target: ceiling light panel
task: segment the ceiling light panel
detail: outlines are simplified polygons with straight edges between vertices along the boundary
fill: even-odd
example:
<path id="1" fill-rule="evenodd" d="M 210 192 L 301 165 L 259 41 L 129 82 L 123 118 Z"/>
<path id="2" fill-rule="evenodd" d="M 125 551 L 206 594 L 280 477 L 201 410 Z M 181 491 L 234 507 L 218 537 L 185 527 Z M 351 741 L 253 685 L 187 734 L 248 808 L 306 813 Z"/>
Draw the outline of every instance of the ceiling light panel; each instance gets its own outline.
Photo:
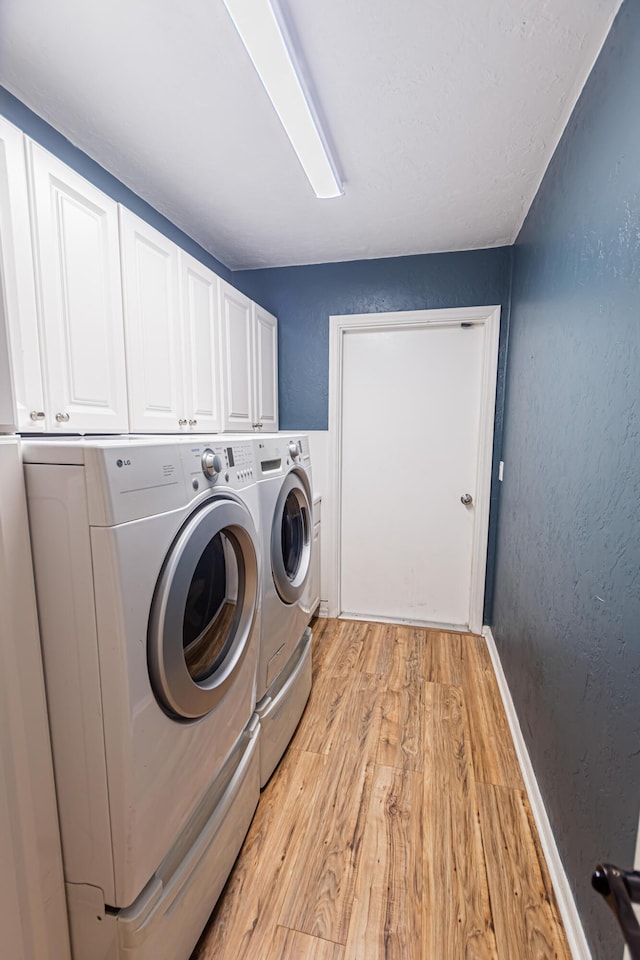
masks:
<path id="1" fill-rule="evenodd" d="M 312 103 L 296 68 L 295 60 L 280 17 L 271 0 L 223 0 L 228 11 L 309 181 L 317 197 L 323 199 L 334 198 L 343 195 L 343 189 Z"/>

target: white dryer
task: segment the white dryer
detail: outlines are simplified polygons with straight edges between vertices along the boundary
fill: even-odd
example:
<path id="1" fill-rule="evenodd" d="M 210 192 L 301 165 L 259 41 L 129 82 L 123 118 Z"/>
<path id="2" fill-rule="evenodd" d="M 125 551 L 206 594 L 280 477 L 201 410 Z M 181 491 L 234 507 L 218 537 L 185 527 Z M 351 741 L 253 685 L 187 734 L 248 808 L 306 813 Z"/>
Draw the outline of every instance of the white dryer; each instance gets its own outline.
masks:
<path id="1" fill-rule="evenodd" d="M 263 580 L 261 645 L 258 672 L 258 712 L 261 722 L 261 786 L 265 785 L 292 737 L 306 704 L 311 688 L 311 632 L 308 627 L 312 612 L 309 608 L 310 593 L 307 587 L 311 574 L 313 538 L 311 463 L 307 436 L 273 435 L 258 436 L 254 440 L 260 506 Z"/>
<path id="2" fill-rule="evenodd" d="M 259 797 L 259 722 L 254 712 L 260 636 L 260 554 L 257 529 L 258 503 L 252 442 L 198 437 L 182 443 L 169 438 L 34 439 L 23 443 L 30 520 L 74 960 L 187 960 L 208 918 L 243 841 Z"/>

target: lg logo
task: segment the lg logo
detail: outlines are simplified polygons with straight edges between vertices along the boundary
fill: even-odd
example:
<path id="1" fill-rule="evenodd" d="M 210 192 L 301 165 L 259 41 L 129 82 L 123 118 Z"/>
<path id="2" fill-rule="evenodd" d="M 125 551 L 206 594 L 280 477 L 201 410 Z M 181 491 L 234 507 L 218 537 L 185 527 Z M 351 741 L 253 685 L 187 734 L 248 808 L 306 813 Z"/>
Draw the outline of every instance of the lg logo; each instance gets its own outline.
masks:
<path id="1" fill-rule="evenodd" d="M 119 459 L 115 462 L 118 468 L 122 468 L 124 466 L 130 466 L 131 464 L 131 460 L 129 459 Z"/>

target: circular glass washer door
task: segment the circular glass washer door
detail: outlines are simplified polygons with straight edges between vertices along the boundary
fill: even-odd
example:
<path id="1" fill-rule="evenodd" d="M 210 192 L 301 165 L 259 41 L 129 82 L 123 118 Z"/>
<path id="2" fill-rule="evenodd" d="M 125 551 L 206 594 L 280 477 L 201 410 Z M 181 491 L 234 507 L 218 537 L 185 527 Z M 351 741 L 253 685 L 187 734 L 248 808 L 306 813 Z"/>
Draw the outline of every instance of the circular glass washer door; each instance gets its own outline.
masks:
<path id="1" fill-rule="evenodd" d="M 224 696 L 241 666 L 251 640 L 258 602 L 258 551 L 255 530 L 249 511 L 241 503 L 225 498 L 218 498 L 207 503 L 192 515 L 180 531 L 167 556 L 156 587 L 150 615 L 148 635 L 148 659 L 151 682 L 156 696 L 166 711 L 180 718 L 195 719 L 209 713 Z"/>
<path id="2" fill-rule="evenodd" d="M 291 604 L 297 601 L 304 589 L 309 572 L 311 557 L 311 510 L 308 491 L 300 476 L 293 471 L 286 478 L 281 488 L 275 508 L 271 536 L 271 560 L 273 580 L 280 597 L 285 603 Z"/>

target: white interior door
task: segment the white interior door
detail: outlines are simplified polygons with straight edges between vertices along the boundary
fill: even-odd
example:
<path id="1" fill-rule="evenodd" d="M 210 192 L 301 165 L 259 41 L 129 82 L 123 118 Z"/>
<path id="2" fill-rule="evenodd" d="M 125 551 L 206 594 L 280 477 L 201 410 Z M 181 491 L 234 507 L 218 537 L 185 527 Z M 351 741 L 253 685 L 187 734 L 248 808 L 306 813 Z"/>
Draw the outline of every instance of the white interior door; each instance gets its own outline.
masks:
<path id="1" fill-rule="evenodd" d="M 469 626 L 476 503 L 478 495 L 478 466 L 486 328 L 483 323 L 432 323 L 403 327 L 397 323 L 386 327 L 346 330 L 343 337 L 342 387 L 340 611 L 345 615 L 462 626 Z M 460 502 L 464 495 L 472 496 L 470 506 Z"/>

